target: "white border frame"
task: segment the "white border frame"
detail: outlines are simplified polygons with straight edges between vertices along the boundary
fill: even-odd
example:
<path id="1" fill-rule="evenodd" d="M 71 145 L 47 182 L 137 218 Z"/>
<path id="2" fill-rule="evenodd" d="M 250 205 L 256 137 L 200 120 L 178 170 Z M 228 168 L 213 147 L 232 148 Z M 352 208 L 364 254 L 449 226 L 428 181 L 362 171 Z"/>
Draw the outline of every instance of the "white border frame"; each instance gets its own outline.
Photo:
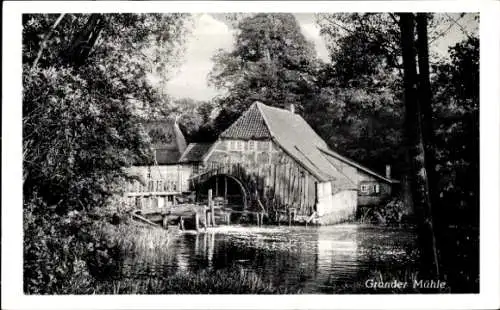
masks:
<path id="1" fill-rule="evenodd" d="M 470 308 L 491 309 L 500 307 L 499 296 L 499 217 L 499 143 L 500 27 L 500 2 L 492 1 L 384 1 L 292 2 L 179 2 L 175 1 L 161 2 L 118 2 L 114 1 L 36 2 L 3 2 L 3 92 L 2 190 L 2 308 L 9 309 L 137 309 L 141 308 L 156 309 L 228 309 L 232 308 L 251 309 L 295 309 L 299 308 L 316 309 L 336 308 L 353 309 L 367 308 L 402 309 L 465 309 Z M 242 11 L 303 12 L 382 12 L 386 11 L 469 12 L 480 12 L 480 60 L 481 67 L 480 104 L 480 170 L 481 198 L 480 219 L 480 294 L 426 295 L 294 295 L 279 296 L 229 295 L 144 295 L 54 296 L 24 296 L 22 289 L 22 146 L 21 103 L 22 99 L 21 64 L 21 13 L 98 12 L 175 12 L 238 12 Z"/>

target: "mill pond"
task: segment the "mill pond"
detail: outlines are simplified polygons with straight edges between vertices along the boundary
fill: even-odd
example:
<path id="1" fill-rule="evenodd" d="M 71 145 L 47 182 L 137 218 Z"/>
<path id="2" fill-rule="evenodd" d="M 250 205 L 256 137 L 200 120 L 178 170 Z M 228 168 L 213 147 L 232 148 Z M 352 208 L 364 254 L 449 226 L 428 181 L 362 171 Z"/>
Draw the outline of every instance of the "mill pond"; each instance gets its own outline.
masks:
<path id="1" fill-rule="evenodd" d="M 155 279 L 159 281 L 174 274 L 197 274 L 201 273 L 214 274 L 228 270 L 236 270 L 241 273 L 251 273 L 262 282 L 284 293 L 329 294 L 334 293 L 381 293 L 385 291 L 367 287 L 366 280 L 378 278 L 387 271 L 400 275 L 414 268 L 415 260 L 415 232 L 409 228 L 394 228 L 357 224 L 340 224 L 332 226 L 310 227 L 266 226 L 262 227 L 220 226 L 200 233 L 190 232 L 181 232 L 169 235 L 168 244 L 162 249 L 154 249 L 155 255 L 132 255 L 126 258 L 119 276 L 121 280 L 137 281 Z M 183 293 L 200 293 L 195 291 L 187 291 Z"/>

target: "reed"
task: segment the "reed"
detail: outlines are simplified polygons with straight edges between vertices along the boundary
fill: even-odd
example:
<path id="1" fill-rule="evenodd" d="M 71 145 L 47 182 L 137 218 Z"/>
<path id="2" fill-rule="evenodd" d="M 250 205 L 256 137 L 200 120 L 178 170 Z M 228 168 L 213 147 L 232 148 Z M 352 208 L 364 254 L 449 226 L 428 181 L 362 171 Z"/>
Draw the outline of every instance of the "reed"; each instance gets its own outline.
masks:
<path id="1" fill-rule="evenodd" d="M 166 229 L 157 228 L 132 222 L 127 224 L 113 225 L 103 222 L 95 229 L 99 232 L 101 239 L 106 240 L 107 244 L 113 247 L 118 247 L 124 256 L 142 256 L 145 258 L 155 258 L 164 255 L 168 252 L 167 250 L 171 242 L 176 236 L 175 232 L 164 230 Z"/>
<path id="2" fill-rule="evenodd" d="M 287 288 L 281 288 L 274 285 L 271 282 L 265 281 L 253 271 L 249 271 L 238 268 L 226 268 L 228 269 L 194 272 L 179 272 L 163 278 L 153 277 L 146 279 L 124 279 L 109 281 L 95 283 L 91 293 L 98 294 L 277 294 L 298 293 L 299 291 L 290 292 Z"/>
<path id="3" fill-rule="evenodd" d="M 276 284 L 253 271 L 234 266 L 216 270 L 210 269 L 205 269 L 197 271 L 178 271 L 170 274 L 162 272 L 151 272 L 151 276 L 144 278 L 133 276 L 127 276 L 127 269 L 130 263 L 146 266 L 160 266 L 175 258 L 177 253 L 175 247 L 171 246 L 179 233 L 158 228 L 142 225 L 132 222 L 115 225 L 102 221 L 94 224 L 94 231 L 99 242 L 93 247 L 108 248 L 107 253 L 113 257 L 108 260 L 99 257 L 101 251 L 94 251 L 92 261 L 105 262 L 104 265 L 97 265 L 93 272 L 88 272 L 84 261 L 80 273 L 72 275 L 65 293 L 78 294 L 281 294 L 300 293 L 299 289 L 286 287 L 286 284 Z M 111 263 L 116 272 L 102 275 L 97 274 L 108 268 L 107 263 Z"/>

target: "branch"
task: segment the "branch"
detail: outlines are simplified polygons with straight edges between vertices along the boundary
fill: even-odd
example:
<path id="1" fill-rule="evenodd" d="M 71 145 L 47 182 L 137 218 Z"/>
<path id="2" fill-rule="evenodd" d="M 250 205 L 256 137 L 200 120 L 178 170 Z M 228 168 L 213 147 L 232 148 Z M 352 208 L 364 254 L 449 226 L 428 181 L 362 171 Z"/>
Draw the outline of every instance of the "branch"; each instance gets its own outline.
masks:
<path id="1" fill-rule="evenodd" d="M 460 16 L 459 19 L 455 19 L 450 16 L 446 13 L 444 14 L 447 16 L 448 20 L 452 21 L 455 24 L 461 29 L 462 33 L 466 35 L 470 40 L 471 38 L 471 37 L 468 32 L 469 31 L 466 31 L 464 27 L 459 23 L 458 22 L 461 18 L 462 20 L 463 15 Z"/>
<path id="2" fill-rule="evenodd" d="M 49 32 L 45 35 L 43 40 L 40 46 L 37 56 L 32 65 L 31 70 L 33 70 L 37 65 L 40 59 L 49 39 L 60 22 L 61 22 L 65 15 L 65 13 L 60 14 L 60 15 L 52 26 Z"/>
<path id="3" fill-rule="evenodd" d="M 431 44 L 438 39 L 446 34 L 453 26 L 455 24 L 462 28 L 461 25 L 458 24 L 458 20 L 462 19 L 462 15 L 457 21 L 452 18 L 447 14 L 445 14 L 447 17 L 449 21 L 451 21 L 450 25 L 444 31 L 440 33 L 435 37 L 431 40 L 429 40 L 429 45 Z M 467 36 L 469 35 L 464 32 Z M 464 31 L 463 28 L 462 31 Z"/>
<path id="4" fill-rule="evenodd" d="M 398 21 L 393 13 L 389 13 L 390 18 L 391 17 L 395 24 L 399 26 L 399 21 Z"/>

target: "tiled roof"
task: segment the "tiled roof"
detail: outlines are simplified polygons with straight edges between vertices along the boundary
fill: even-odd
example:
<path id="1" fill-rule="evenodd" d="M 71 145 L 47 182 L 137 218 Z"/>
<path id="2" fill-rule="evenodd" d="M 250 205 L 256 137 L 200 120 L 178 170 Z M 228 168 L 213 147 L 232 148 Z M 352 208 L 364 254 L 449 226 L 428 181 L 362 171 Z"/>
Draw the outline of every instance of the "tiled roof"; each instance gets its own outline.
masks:
<path id="1" fill-rule="evenodd" d="M 389 183 L 399 183 L 399 181 L 398 180 L 390 179 L 363 166 L 350 159 L 343 156 L 335 152 L 330 149 L 326 149 L 320 148 L 320 151 L 327 155 L 337 159 L 354 167 L 365 172 L 366 173 L 378 178 Z"/>
<path id="2" fill-rule="evenodd" d="M 279 145 L 288 153 L 298 161 L 310 172 L 317 176 L 321 181 L 331 180 L 335 188 L 340 189 L 356 188 L 354 183 L 333 165 L 327 160 L 330 155 L 352 166 L 387 182 L 394 183 L 399 183 L 395 180 L 389 179 L 331 150 L 323 139 L 316 134 L 316 133 L 303 118 L 299 115 L 290 111 L 269 106 L 259 103 L 253 104 L 260 110 L 271 134 Z"/>
<path id="3" fill-rule="evenodd" d="M 314 131 L 300 115 L 286 110 L 268 106 L 260 103 L 253 104 L 258 108 L 262 115 L 272 136 L 282 149 L 314 175 L 321 181 L 333 181 L 338 187 L 347 188 L 355 188 L 354 184 L 334 167 L 317 148 L 328 148 L 327 144 Z"/>
<path id="4" fill-rule="evenodd" d="M 269 138 L 271 137 L 270 133 L 260 112 L 257 105 L 253 104 L 248 110 L 244 112 L 240 118 L 239 118 L 228 128 L 220 135 L 221 138 L 238 139 L 248 140 L 253 139 L 258 139 Z"/>
<path id="5" fill-rule="evenodd" d="M 190 143 L 182 155 L 179 160 L 180 163 L 185 163 L 200 162 L 203 160 L 203 156 L 207 153 L 210 148 L 212 144 L 210 143 Z"/>

